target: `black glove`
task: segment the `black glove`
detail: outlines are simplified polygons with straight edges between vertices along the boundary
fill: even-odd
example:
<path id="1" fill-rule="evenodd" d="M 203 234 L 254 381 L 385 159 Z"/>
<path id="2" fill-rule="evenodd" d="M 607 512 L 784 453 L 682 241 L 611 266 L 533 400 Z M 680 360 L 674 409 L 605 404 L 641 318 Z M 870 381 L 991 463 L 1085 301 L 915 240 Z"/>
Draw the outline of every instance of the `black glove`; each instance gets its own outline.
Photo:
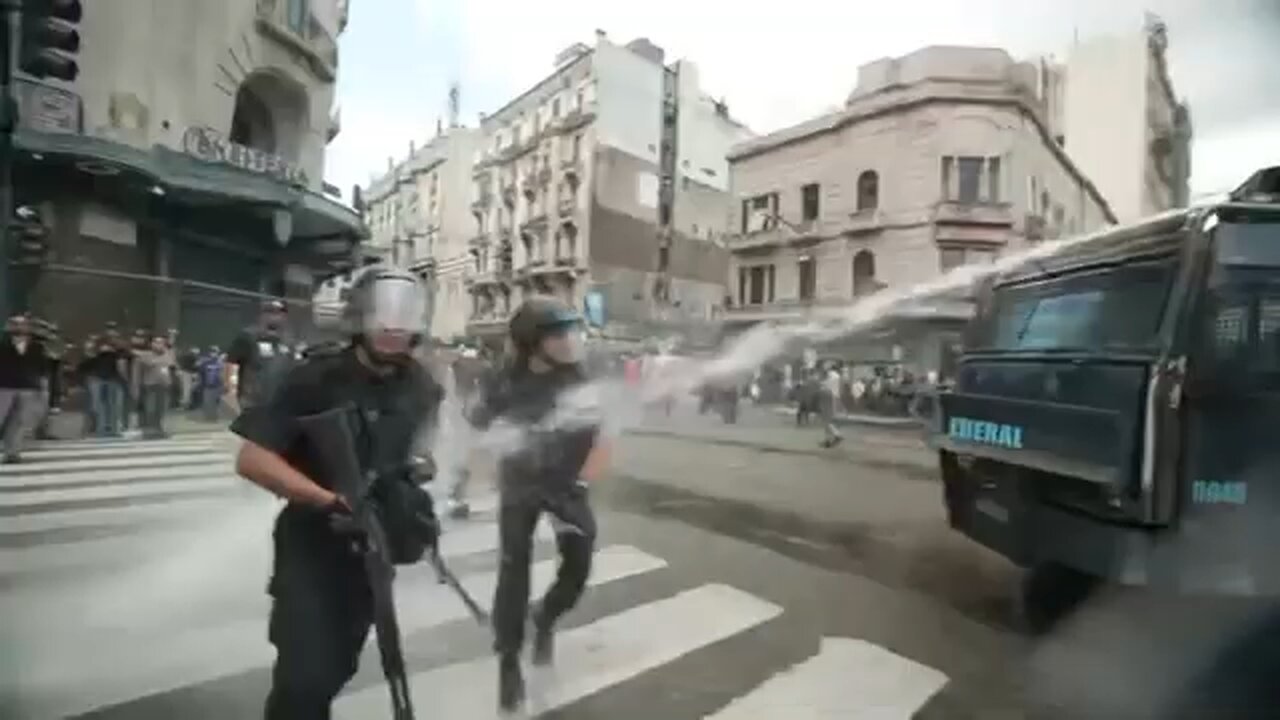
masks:
<path id="1" fill-rule="evenodd" d="M 363 531 L 355 521 L 350 508 L 341 496 L 335 496 L 334 500 L 322 510 L 327 516 L 330 529 L 337 534 L 355 538 L 363 536 Z"/>
<path id="2" fill-rule="evenodd" d="M 381 503 L 390 553 L 395 564 L 411 564 L 420 561 L 427 551 L 434 548 L 438 540 L 440 531 L 431 496 L 426 490 L 407 480 L 394 480 L 385 486 Z"/>
<path id="3" fill-rule="evenodd" d="M 413 483 L 420 485 L 431 482 L 434 478 L 438 469 L 433 458 L 429 455 L 423 456 L 415 456 L 410 465 L 410 472 Z"/>

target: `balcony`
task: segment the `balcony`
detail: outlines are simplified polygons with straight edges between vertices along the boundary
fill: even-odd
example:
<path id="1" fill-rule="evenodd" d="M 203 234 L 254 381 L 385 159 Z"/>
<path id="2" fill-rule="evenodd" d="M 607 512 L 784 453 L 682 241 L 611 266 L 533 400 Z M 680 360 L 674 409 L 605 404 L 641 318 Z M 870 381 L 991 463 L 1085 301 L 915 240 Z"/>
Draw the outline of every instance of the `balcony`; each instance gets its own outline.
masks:
<path id="1" fill-rule="evenodd" d="M 468 247 L 478 247 L 489 244 L 490 240 L 490 236 L 488 233 L 482 232 L 468 239 Z"/>
<path id="2" fill-rule="evenodd" d="M 560 161 L 560 167 L 561 173 L 572 180 L 576 180 L 580 176 L 581 168 L 581 164 L 579 158 L 574 155 L 569 157 L 562 157 Z"/>
<path id="3" fill-rule="evenodd" d="M 978 225 L 1010 227 L 1014 226 L 1014 214 L 1009 203 L 966 203 L 951 201 L 944 201 L 936 204 L 933 209 L 933 222 L 941 224 Z"/>
<path id="4" fill-rule="evenodd" d="M 792 234 L 790 230 L 780 225 L 776 225 L 768 229 L 752 231 L 744 234 L 735 234 L 726 236 L 726 246 L 731 252 L 738 251 L 758 251 L 782 247 Z"/>
<path id="5" fill-rule="evenodd" d="M 567 133 L 572 132 L 588 124 L 594 120 L 596 116 L 596 105 L 594 101 L 586 103 L 581 107 L 571 108 L 561 120 L 556 124 L 556 131 L 560 133 Z"/>
<path id="6" fill-rule="evenodd" d="M 326 142 L 330 142 L 336 138 L 339 134 L 342 126 L 341 117 L 341 107 L 338 107 L 330 114 L 328 127 L 326 133 Z"/>
<path id="7" fill-rule="evenodd" d="M 504 204 L 510 207 L 514 207 L 517 196 L 517 187 L 515 178 L 503 178 L 502 185 L 500 191 Z"/>
<path id="8" fill-rule="evenodd" d="M 464 276 L 464 284 L 473 288 L 481 288 L 498 283 L 498 276 L 493 267 L 487 267 L 477 270 L 471 267 Z"/>
<path id="9" fill-rule="evenodd" d="M 472 201 L 471 208 L 473 212 L 481 213 L 492 206 L 493 193 L 487 189 L 480 192 L 478 196 Z"/>
<path id="10" fill-rule="evenodd" d="M 338 65 L 338 46 L 336 40 L 330 36 L 314 15 L 307 13 L 305 18 L 289 18 L 289 3 L 285 0 L 257 0 L 255 18 L 255 24 L 259 32 L 301 56 L 313 74 L 319 79 L 327 83 L 335 82 Z"/>
<path id="11" fill-rule="evenodd" d="M 817 318 L 847 308 L 851 301 L 841 298 L 819 298 L 808 300 L 792 298 L 765 303 L 725 308 L 722 315 L 726 321 L 745 322 L 780 321 L 800 321 Z"/>

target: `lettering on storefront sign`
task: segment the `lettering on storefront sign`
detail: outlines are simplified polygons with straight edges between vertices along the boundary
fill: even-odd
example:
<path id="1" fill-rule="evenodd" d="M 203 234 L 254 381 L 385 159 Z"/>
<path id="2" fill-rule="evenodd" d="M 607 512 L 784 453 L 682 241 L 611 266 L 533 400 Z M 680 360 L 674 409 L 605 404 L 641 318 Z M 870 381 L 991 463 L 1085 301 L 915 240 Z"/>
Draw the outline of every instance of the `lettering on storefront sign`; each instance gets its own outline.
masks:
<path id="1" fill-rule="evenodd" d="M 189 127 L 183 138 L 183 148 L 185 152 L 205 162 L 225 164 L 239 169 L 270 176 L 293 185 L 304 186 L 308 185 L 308 179 L 303 171 L 276 155 L 235 143 L 228 140 L 215 130 L 205 127 Z"/>
<path id="2" fill-rule="evenodd" d="M 25 128 L 41 132 L 78 133 L 81 128 L 81 98 L 75 93 L 40 83 L 20 78 L 15 81 L 20 123 Z"/>

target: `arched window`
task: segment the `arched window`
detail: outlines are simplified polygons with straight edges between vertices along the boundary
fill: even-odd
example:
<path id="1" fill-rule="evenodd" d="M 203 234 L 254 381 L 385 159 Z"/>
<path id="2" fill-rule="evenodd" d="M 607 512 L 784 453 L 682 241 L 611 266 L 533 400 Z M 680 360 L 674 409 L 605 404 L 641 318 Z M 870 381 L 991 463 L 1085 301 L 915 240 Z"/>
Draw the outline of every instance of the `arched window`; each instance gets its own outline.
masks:
<path id="1" fill-rule="evenodd" d="M 856 298 L 873 293 L 880 286 L 875 277 L 875 259 L 872 252 L 864 249 L 858 252 L 854 257 L 852 266 L 853 280 L 853 293 Z"/>
<path id="2" fill-rule="evenodd" d="M 872 210 L 878 208 L 878 174 L 872 170 L 867 170 L 860 174 L 857 181 L 857 211 Z"/>

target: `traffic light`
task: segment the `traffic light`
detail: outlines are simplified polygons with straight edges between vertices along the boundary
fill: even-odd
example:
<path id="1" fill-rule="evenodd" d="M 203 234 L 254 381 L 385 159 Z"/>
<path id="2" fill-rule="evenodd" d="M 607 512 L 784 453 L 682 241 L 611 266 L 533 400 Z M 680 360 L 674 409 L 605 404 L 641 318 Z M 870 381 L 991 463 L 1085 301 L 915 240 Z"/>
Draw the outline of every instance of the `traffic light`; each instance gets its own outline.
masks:
<path id="1" fill-rule="evenodd" d="M 49 250 L 48 232 L 38 211 L 30 207 L 24 206 L 16 209 L 9 228 L 9 258 L 14 266 L 42 266 L 48 258 Z"/>
<path id="2" fill-rule="evenodd" d="M 18 63 L 19 70 L 37 78 L 50 77 L 69 82 L 77 79 L 79 68 L 74 58 L 80 47 L 80 37 L 76 27 L 82 17 L 82 6 L 80 0 L 22 0 L 20 12 L 22 21 Z"/>

